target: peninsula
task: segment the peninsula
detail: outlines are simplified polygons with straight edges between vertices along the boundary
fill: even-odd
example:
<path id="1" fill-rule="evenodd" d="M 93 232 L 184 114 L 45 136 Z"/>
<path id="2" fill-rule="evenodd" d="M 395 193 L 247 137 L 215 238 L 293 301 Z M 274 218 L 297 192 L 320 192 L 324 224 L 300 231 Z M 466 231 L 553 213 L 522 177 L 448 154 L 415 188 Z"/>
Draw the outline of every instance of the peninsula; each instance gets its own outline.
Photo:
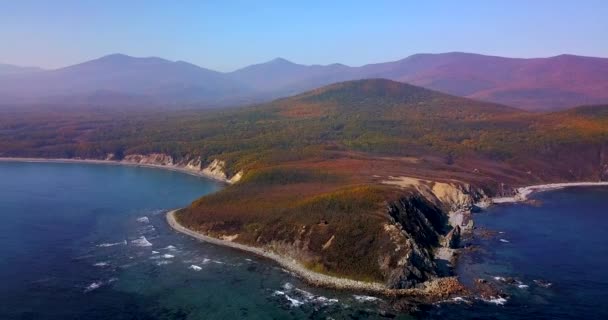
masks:
<path id="1" fill-rule="evenodd" d="M 608 178 L 608 106 L 585 106 L 552 113 L 533 113 L 506 106 L 467 99 L 384 79 L 371 79 L 338 83 L 287 98 L 248 107 L 210 111 L 190 110 L 116 114 L 92 110 L 41 116 L 6 114 L 0 120 L 0 157 L 53 158 L 65 161 L 84 159 L 114 163 L 164 167 L 207 176 L 229 183 L 223 190 L 193 201 L 191 205 L 167 215 L 168 222 L 177 230 L 202 240 L 252 252 L 271 259 L 318 285 L 395 294 L 426 295 L 429 291 L 442 298 L 463 288 L 452 282 L 451 261 L 473 224 L 469 212 L 494 202 L 522 199 L 540 187 L 519 188 L 532 185 L 569 186 L 557 184 L 584 181 L 603 184 Z"/>

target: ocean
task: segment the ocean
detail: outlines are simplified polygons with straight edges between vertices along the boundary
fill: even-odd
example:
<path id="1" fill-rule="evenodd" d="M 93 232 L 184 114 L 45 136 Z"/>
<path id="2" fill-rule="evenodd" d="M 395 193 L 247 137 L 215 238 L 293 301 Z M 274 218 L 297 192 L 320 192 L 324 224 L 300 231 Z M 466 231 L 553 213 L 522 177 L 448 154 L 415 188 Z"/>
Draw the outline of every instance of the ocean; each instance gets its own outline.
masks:
<path id="1" fill-rule="evenodd" d="M 0 263 L 0 319 L 371 319 L 525 319 L 570 319 L 608 318 L 608 276 L 604 271 L 608 258 L 608 242 L 602 232 L 608 228 L 608 189 L 594 188 L 560 190 L 536 195 L 537 205 L 520 204 L 496 206 L 474 215 L 479 230 L 495 230 L 493 236 L 476 239 L 469 244 L 478 249 L 467 251 L 461 258 L 458 269 L 465 283 L 480 277 L 492 281 L 509 295 L 504 304 L 473 299 L 468 302 L 454 301 L 426 307 L 416 314 L 402 314 L 391 309 L 389 300 L 355 293 L 310 287 L 271 261 L 231 249 L 203 243 L 173 231 L 165 224 L 164 213 L 168 210 L 185 206 L 198 197 L 218 190 L 223 186 L 213 181 L 181 173 L 157 169 L 108 165 L 1 162 L 0 167 L 0 240 L 3 248 Z M 498 277 L 513 277 L 517 283 L 503 284 Z"/>

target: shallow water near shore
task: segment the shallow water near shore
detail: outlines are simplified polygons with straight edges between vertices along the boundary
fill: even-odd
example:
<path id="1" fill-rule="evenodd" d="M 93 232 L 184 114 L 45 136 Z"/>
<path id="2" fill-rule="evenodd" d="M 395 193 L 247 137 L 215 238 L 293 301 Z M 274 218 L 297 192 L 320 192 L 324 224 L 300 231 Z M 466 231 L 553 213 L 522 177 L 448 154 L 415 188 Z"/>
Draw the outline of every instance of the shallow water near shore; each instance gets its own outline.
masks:
<path id="1" fill-rule="evenodd" d="M 422 313 L 411 316 L 390 310 L 386 299 L 310 287 L 272 262 L 244 253 L 199 242 L 169 229 L 164 219 L 166 210 L 184 206 L 201 195 L 219 190 L 220 185 L 212 181 L 180 173 L 156 169 L 88 164 L 26 163 L 0 163 L 0 213 L 4 222 L 0 226 L 3 256 L 0 260 L 0 319 L 284 319 L 349 319 L 422 318 L 445 319 L 481 318 L 518 319 L 531 317 L 560 319 L 608 317 L 602 302 L 608 301 L 608 277 L 603 271 L 608 259 L 607 244 L 602 232 L 608 227 L 608 189 L 571 189 L 538 194 L 535 198 L 543 202 L 542 206 L 518 205 L 497 206 L 475 216 L 477 225 L 503 232 L 490 239 L 475 241 L 482 251 L 464 255 L 459 268 L 465 282 L 477 276 L 499 283 L 494 277 L 513 277 L 522 282 L 503 286 L 511 297 L 503 306 L 477 300 L 474 304 L 450 303 L 430 307 Z"/>
<path id="2" fill-rule="evenodd" d="M 171 230 L 166 223 L 164 214 L 167 210 L 185 206 L 198 197 L 218 190 L 222 187 L 215 182 L 181 173 L 156 169 L 108 165 L 0 162 L 0 212 L 3 222 L 0 226 L 0 238 L 3 248 L 0 264 L 0 319 L 208 319 L 337 318 L 381 318 L 386 314 L 381 307 L 383 300 L 351 293 L 309 287 L 274 263 L 239 251 L 203 243 Z M 407 319 L 407 314 L 397 317 Z"/>

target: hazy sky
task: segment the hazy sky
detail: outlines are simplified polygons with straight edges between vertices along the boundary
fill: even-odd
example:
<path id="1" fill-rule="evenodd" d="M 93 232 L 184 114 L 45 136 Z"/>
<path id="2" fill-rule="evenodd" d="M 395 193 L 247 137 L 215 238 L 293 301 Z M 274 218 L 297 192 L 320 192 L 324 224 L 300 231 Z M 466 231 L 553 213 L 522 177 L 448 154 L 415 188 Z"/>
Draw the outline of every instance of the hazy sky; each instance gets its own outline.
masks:
<path id="1" fill-rule="evenodd" d="M 81 62 L 112 53 L 122 53 L 135 56 L 157 56 L 173 60 L 183 60 L 216 70 L 229 71 L 249 64 L 263 62 L 279 56 L 302 64 L 327 64 L 337 62 L 354 65 L 401 59 L 411 54 L 461 51 L 515 57 L 541 57 L 564 53 L 608 57 L 608 1 L 513 0 L 459 1 L 380 1 L 287 1 L 210 1 L 110 1 L 42 1 L 0 1 L 0 62 L 21 65 L 31 65 L 53 68 Z"/>

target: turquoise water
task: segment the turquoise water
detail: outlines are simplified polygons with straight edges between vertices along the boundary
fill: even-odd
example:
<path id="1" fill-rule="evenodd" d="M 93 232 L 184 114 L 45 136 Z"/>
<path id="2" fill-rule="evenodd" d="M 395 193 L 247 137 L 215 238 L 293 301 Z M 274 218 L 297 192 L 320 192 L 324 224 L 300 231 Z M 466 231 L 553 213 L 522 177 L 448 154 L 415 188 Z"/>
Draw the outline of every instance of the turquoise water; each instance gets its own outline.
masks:
<path id="1" fill-rule="evenodd" d="M 199 242 L 170 230 L 164 220 L 164 211 L 183 206 L 200 196 L 218 190 L 221 186 L 211 181 L 175 172 L 145 168 L 81 164 L 35 163 L 0 163 L 0 241 L 2 245 L 0 264 L 0 319 L 360 319 L 489 319 L 608 319 L 608 276 L 605 271 L 608 260 L 608 242 L 604 231 L 608 229 L 608 188 L 569 189 L 535 195 L 540 205 L 514 205 L 496 206 L 474 216 L 478 227 L 497 231 L 496 235 L 488 239 L 477 238 L 470 243 L 480 249 L 462 256 L 459 272 L 468 284 L 477 276 L 494 283 L 510 295 L 504 306 L 469 298 L 471 303 L 447 303 L 431 306 L 412 316 L 395 312 L 386 298 L 359 296 L 352 293 L 310 287 L 273 263 L 248 254 Z M 503 284 L 493 277 L 514 277 L 518 284 Z"/>

